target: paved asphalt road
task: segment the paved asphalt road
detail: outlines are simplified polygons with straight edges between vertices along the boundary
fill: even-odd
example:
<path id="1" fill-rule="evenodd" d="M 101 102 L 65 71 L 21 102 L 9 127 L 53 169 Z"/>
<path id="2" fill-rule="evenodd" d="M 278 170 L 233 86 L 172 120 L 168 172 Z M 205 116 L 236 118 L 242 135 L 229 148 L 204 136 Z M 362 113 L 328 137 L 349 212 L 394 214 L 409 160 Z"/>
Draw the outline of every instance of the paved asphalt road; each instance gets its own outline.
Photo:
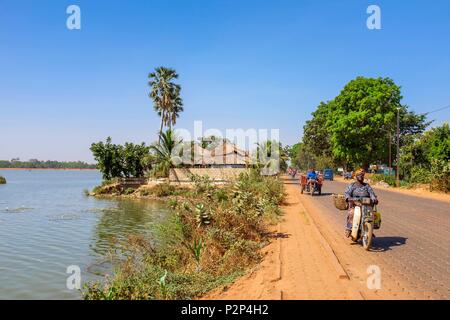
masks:
<path id="1" fill-rule="evenodd" d="M 373 244 L 374 248 L 371 252 L 367 252 L 359 245 L 352 245 L 344 236 L 345 211 L 339 211 L 334 207 L 331 193 L 342 193 L 348 183 L 333 181 L 325 181 L 322 196 L 303 195 L 302 198 L 307 206 L 314 206 L 318 220 L 326 230 L 327 237 L 341 262 L 351 278 L 365 282 L 367 277 L 367 270 L 362 270 L 362 266 L 375 265 L 379 266 L 382 272 L 384 284 L 390 284 L 378 291 L 378 298 L 390 298 L 450 299 L 450 204 L 446 202 L 422 198 L 380 189 L 374 189 L 380 202 L 378 208 L 382 215 L 382 224 L 381 229 L 375 231 L 376 237 Z M 364 261 L 363 265 L 354 262 L 356 258 L 358 262 Z"/>

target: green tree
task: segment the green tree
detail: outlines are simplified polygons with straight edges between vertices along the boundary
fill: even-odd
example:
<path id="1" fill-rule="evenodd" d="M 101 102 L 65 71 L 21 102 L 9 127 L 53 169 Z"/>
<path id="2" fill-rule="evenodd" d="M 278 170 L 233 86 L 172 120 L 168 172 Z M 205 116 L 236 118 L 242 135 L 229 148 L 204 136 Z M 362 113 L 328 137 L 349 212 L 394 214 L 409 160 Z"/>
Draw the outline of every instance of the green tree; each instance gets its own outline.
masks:
<path id="1" fill-rule="evenodd" d="M 111 137 L 108 137 L 105 143 L 102 141 L 92 144 L 90 149 L 97 163 L 97 167 L 102 173 L 104 180 L 110 180 L 114 177 L 121 177 L 123 169 L 123 165 L 121 157 L 121 152 L 120 147 L 112 143 Z"/>
<path id="2" fill-rule="evenodd" d="M 183 141 L 176 136 L 173 130 L 169 129 L 166 132 L 161 134 L 161 140 L 159 144 L 155 144 L 150 146 L 150 150 L 154 152 L 156 161 L 156 164 L 153 170 L 153 174 L 156 176 L 166 177 L 169 175 L 170 169 L 178 164 L 182 161 L 181 155 L 183 151 Z"/>
<path id="3" fill-rule="evenodd" d="M 181 112 L 183 111 L 183 103 L 180 96 L 181 86 L 178 84 L 174 83 L 174 79 L 178 79 L 178 75 L 174 69 L 162 67 L 157 67 L 155 71 L 149 74 L 149 85 L 151 89 L 149 96 L 154 101 L 154 108 L 160 117 L 161 121 L 159 135 L 159 142 L 161 142 L 161 136 L 163 132 L 163 126 L 165 125 L 171 127 L 176 124 L 176 120 Z"/>
<path id="4" fill-rule="evenodd" d="M 429 183 L 437 189 L 448 192 L 450 188 L 449 184 L 450 166 L 450 129 L 448 123 L 444 123 L 442 126 L 433 128 L 427 131 L 423 134 L 418 134 L 410 138 L 401 149 L 400 167 L 403 178 L 414 183 Z"/>
<path id="5" fill-rule="evenodd" d="M 148 167 L 147 158 L 149 155 L 150 148 L 143 143 L 139 145 L 131 143 L 125 143 L 125 146 L 113 144 L 110 136 L 108 137 L 105 143 L 101 141 L 92 144 L 90 150 L 92 151 L 94 158 L 97 162 L 97 167 L 103 175 L 103 179 L 107 181 L 113 178 L 126 177 L 139 177 L 143 176 L 145 171 Z"/>
<path id="6" fill-rule="evenodd" d="M 303 152 L 307 151 L 313 155 L 318 166 L 338 165 L 349 166 L 363 166 L 367 168 L 370 163 L 389 163 L 389 145 L 393 151 L 396 144 L 396 120 L 398 107 L 400 119 L 400 142 L 401 146 L 408 143 L 412 137 L 423 132 L 430 123 L 426 119 L 426 115 L 414 113 L 408 110 L 408 106 L 400 104 L 401 98 L 400 88 L 389 78 L 378 78 L 378 79 L 358 77 L 348 83 L 337 97 L 331 101 L 321 102 L 317 108 L 312 114 L 312 119 L 306 122 L 304 128 L 303 141 L 304 145 Z M 395 153 L 391 151 L 391 158 L 395 157 Z"/>
<path id="7" fill-rule="evenodd" d="M 296 144 L 291 147 L 290 156 L 292 165 L 300 169 L 305 171 L 309 169 L 311 166 L 315 166 L 315 156 L 308 150 L 307 149 L 304 143 L 301 142 Z"/>
<path id="8" fill-rule="evenodd" d="M 124 147 L 121 149 L 122 153 L 121 155 L 123 164 L 123 175 L 126 177 L 142 177 L 145 171 L 148 167 L 148 163 L 146 161 L 146 157 L 149 155 L 150 147 L 145 145 L 144 143 L 138 144 L 129 143 L 125 143 Z"/>
<path id="9" fill-rule="evenodd" d="M 304 144 L 303 153 L 306 147 L 313 155 L 318 156 L 325 155 L 329 157 L 333 156 L 332 155 L 331 140 L 330 132 L 327 126 L 327 122 L 331 116 L 331 111 L 334 109 L 332 105 L 334 102 L 330 101 L 328 102 L 321 102 L 317 108 L 312 114 L 312 119 L 306 122 L 303 129 L 304 129 L 303 138 L 302 140 Z"/>
<path id="10" fill-rule="evenodd" d="M 184 111 L 182 97 L 181 99 L 180 92 L 180 88 L 178 87 L 173 100 L 173 106 L 170 110 L 169 115 L 169 128 L 172 129 L 180 115 L 180 113 Z"/>
<path id="11" fill-rule="evenodd" d="M 402 97 L 400 92 L 400 88 L 389 78 L 370 78 L 358 77 L 347 84 L 341 92 L 334 100 L 329 118 L 327 121 L 327 127 L 330 131 L 331 135 L 330 139 L 333 156 L 338 159 L 343 159 L 346 163 L 355 164 L 361 164 L 366 170 L 371 162 L 382 161 L 387 158 L 386 141 L 386 135 L 380 134 L 380 131 L 386 131 L 390 130 L 395 120 L 397 108 L 401 106 L 400 101 Z"/>

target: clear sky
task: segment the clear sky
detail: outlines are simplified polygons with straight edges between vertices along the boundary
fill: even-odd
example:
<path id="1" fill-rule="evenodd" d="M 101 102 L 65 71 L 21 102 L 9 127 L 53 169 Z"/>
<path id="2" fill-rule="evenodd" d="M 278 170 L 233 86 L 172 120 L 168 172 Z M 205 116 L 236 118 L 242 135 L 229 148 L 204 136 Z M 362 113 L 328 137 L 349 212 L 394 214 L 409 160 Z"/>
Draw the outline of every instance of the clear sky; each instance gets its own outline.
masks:
<path id="1" fill-rule="evenodd" d="M 161 65 L 174 68 L 179 72 L 185 108 L 177 126 L 192 130 L 194 120 L 202 120 L 205 128 L 280 128 L 282 143 L 293 144 L 301 137 L 303 125 L 320 101 L 333 99 L 348 81 L 358 76 L 389 76 L 402 87 L 403 101 L 417 112 L 426 112 L 450 105 L 450 0 L 424 1 L 368 1 L 352 0 L 328 1 L 276 0 L 184 0 L 160 1 L 50 0 L 0 0 L 0 159 L 28 158 L 93 161 L 89 149 L 90 143 L 111 136 L 116 143 L 128 141 L 149 143 L 156 139 L 159 123 L 148 96 L 147 75 L 154 68 Z M 369 30 L 366 26 L 367 8 L 371 3 L 381 7 L 382 30 Z M 68 30 L 66 26 L 66 9 L 71 3 L 81 7 L 81 30 Z M 438 125 L 450 118 L 450 108 L 431 115 Z"/>

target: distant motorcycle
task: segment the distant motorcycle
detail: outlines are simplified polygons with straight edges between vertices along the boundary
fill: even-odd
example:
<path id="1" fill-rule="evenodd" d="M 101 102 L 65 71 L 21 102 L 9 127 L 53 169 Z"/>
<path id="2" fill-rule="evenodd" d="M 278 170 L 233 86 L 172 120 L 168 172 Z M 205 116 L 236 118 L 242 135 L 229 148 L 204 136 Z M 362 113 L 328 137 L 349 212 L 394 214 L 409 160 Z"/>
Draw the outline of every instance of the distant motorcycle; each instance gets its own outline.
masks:
<path id="1" fill-rule="evenodd" d="M 300 179 L 301 183 L 301 193 L 302 195 L 305 191 L 313 196 L 315 192 L 319 195 L 321 195 L 322 188 L 323 182 L 323 178 L 320 174 L 317 179 L 308 179 L 306 175 L 302 175 Z"/>

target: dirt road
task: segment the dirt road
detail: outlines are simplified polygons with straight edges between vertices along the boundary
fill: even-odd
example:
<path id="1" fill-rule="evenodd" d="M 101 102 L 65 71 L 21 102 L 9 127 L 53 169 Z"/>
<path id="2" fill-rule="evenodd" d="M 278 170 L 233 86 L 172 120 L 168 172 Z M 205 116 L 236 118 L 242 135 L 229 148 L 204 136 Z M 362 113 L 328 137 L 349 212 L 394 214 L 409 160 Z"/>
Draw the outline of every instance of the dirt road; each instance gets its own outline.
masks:
<path id="1" fill-rule="evenodd" d="M 383 215 L 382 228 L 376 232 L 373 251 L 367 252 L 359 245 L 352 244 L 343 234 L 345 212 L 336 210 L 333 205 L 331 193 L 342 193 L 347 183 L 326 181 L 322 196 L 301 195 L 297 181 L 286 179 L 285 184 L 288 195 L 287 204 L 283 208 L 285 214 L 284 221 L 279 224 L 276 237 L 272 243 L 265 248 L 265 259 L 253 272 L 238 280 L 228 288 L 217 290 L 204 298 L 212 299 L 450 299 L 450 206 L 445 202 L 425 199 L 384 190 L 376 190 L 380 203 L 379 208 Z M 380 271 L 381 280 L 379 288 L 368 288 L 369 269 L 373 272 L 374 268 Z"/>
<path id="2" fill-rule="evenodd" d="M 345 278 L 346 274 L 335 257 L 331 249 L 302 205 L 299 200 L 300 196 L 297 186 L 290 184 L 286 178 L 287 203 L 282 207 L 284 214 L 284 219 L 273 231 L 273 240 L 264 250 L 265 257 L 262 263 L 249 274 L 239 279 L 228 288 L 220 289 L 209 294 L 203 299 L 227 299 L 250 300 L 265 299 L 269 300 L 290 299 L 363 299 L 358 290 L 350 284 L 350 280 Z"/>

